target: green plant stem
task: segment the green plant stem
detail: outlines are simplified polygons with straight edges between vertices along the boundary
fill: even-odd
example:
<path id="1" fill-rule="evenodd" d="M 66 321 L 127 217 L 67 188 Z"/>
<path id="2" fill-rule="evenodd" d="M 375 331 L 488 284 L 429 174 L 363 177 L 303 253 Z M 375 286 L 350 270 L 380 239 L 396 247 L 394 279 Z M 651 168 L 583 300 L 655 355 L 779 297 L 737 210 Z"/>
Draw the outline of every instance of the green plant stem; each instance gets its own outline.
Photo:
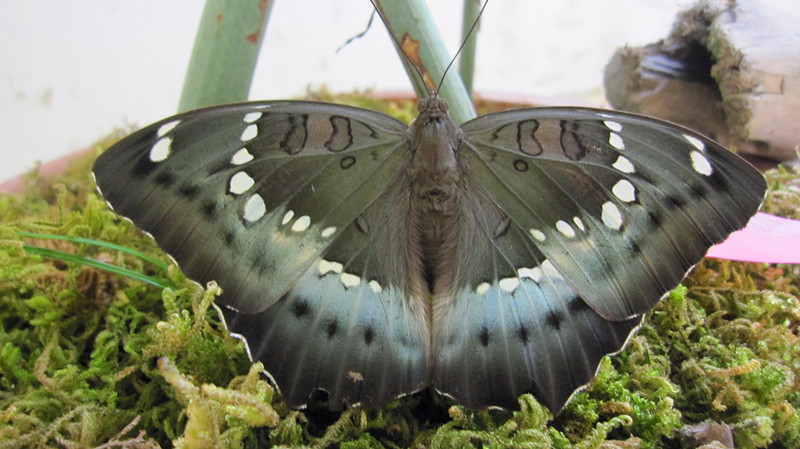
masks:
<path id="1" fill-rule="evenodd" d="M 215 0 L 207 0 L 201 19 L 185 80 L 179 104 L 179 112 L 219 104 L 245 101 L 247 98 L 266 26 L 274 0 L 239 0 L 235 1 Z"/>
<path id="2" fill-rule="evenodd" d="M 470 97 L 456 71 L 450 71 L 444 79 L 441 78 L 451 59 L 435 26 L 424 0 L 408 0 L 404 1 L 388 0 L 375 0 L 374 4 L 383 18 L 390 33 L 398 44 L 406 48 L 398 50 L 411 80 L 418 98 L 425 98 L 428 94 L 429 90 L 439 88 L 439 94 L 449 102 L 451 118 L 457 123 L 462 123 L 475 117 L 476 113 Z M 420 75 L 410 64 L 409 58 L 417 62 L 419 71 L 425 79 L 420 79 Z M 418 49 L 414 44 L 408 45 L 412 42 L 419 43 Z M 403 49 L 408 57 L 403 55 Z M 441 79 L 441 86 L 437 85 Z"/>
<path id="3" fill-rule="evenodd" d="M 464 10 L 462 22 L 462 41 L 464 43 L 459 56 L 459 62 L 458 66 L 460 76 L 469 95 L 472 95 L 473 89 L 477 35 L 480 27 L 479 22 L 476 25 L 481 9 L 481 0 L 464 0 Z M 476 23 L 474 30 L 472 25 Z"/>

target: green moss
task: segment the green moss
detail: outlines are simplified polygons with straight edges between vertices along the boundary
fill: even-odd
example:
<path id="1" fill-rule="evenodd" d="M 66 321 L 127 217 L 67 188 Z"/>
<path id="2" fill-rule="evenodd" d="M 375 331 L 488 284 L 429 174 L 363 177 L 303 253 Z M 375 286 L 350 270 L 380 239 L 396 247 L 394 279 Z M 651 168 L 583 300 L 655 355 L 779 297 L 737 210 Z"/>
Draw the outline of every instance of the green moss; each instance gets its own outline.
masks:
<path id="1" fill-rule="evenodd" d="M 337 415 L 313 408 L 302 412 L 289 410 L 260 375 L 260 365 L 249 363 L 241 343 L 226 333 L 212 304 L 216 286 L 204 289 L 185 278 L 174 266 L 165 271 L 122 253 L 83 244 L 22 239 L 14 233 L 17 229 L 92 238 L 123 244 L 168 262 L 153 241 L 110 212 L 94 192 L 89 173 L 90 163 L 108 142 L 103 142 L 57 181 L 28 176 L 28 192 L 18 197 L 0 194 L 0 447 L 93 447 L 108 443 L 133 447 L 262 447 L 266 446 L 368 448 L 419 447 L 511 447 L 596 448 L 605 442 L 620 447 L 677 447 L 676 429 L 708 419 L 729 424 L 735 433 L 737 448 L 800 447 L 800 309 L 797 266 L 753 264 L 706 260 L 649 314 L 645 325 L 620 355 L 604 360 L 592 386 L 577 394 L 556 420 L 528 394 L 519 398 L 520 411 L 471 411 L 428 391 L 402 398 L 378 410 L 352 409 Z M 51 247 L 107 261 L 155 276 L 173 288 L 165 290 L 90 268 L 40 258 L 23 251 L 23 243 Z M 781 170 L 767 175 L 771 189 L 764 210 L 800 219 L 800 182 L 797 173 Z M 411 103 L 399 100 L 366 104 L 409 119 L 414 115 Z"/>

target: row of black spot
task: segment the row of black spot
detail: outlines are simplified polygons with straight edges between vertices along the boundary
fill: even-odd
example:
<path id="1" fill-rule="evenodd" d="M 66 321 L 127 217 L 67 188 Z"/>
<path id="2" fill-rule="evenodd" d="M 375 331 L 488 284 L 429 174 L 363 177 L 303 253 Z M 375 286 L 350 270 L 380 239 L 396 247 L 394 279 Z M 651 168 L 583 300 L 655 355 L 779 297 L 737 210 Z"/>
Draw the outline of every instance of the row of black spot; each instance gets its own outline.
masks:
<path id="1" fill-rule="evenodd" d="M 292 305 L 292 312 L 295 318 L 299 319 L 311 313 L 311 306 L 304 300 L 297 300 Z M 325 326 L 325 331 L 328 339 L 332 339 L 339 331 L 339 324 L 337 318 L 329 319 Z M 370 345 L 374 339 L 375 335 L 375 331 L 372 326 L 364 326 L 362 333 L 363 340 L 365 344 Z"/>

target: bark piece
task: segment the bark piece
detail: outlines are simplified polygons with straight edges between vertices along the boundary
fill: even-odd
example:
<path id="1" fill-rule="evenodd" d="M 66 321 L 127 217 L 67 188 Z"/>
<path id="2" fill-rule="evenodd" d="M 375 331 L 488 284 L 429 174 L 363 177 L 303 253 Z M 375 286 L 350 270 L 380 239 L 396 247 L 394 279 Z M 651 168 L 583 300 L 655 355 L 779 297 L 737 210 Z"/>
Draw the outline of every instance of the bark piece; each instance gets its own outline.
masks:
<path id="1" fill-rule="evenodd" d="M 673 121 L 698 130 L 732 149 L 778 160 L 797 159 L 797 149 L 800 142 L 800 18 L 789 15 L 757 0 L 739 0 L 734 2 L 704 1 L 679 14 L 672 31 L 664 40 L 639 48 L 626 47 L 618 50 L 607 65 L 604 79 L 608 101 L 616 108 L 651 115 Z"/>

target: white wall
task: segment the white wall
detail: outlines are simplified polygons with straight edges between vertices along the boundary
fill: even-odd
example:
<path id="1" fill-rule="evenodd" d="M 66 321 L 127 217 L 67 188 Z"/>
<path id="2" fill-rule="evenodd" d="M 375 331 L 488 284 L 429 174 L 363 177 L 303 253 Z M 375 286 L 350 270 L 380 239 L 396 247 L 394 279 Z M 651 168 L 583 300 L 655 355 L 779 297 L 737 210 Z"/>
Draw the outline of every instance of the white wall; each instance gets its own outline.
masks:
<path id="1" fill-rule="evenodd" d="M 36 160 L 46 161 L 87 146 L 116 127 L 132 123 L 143 125 L 174 113 L 203 5 L 201 0 L 0 0 L 0 123 L 0 181 L 31 168 Z M 492 0 L 485 12 L 479 41 L 476 86 L 477 92 L 601 100 L 602 69 L 615 49 L 625 44 L 642 45 L 667 35 L 676 12 L 691 3 L 687 0 Z M 367 0 L 278 0 L 273 11 L 251 93 L 251 99 L 285 99 L 302 94 L 306 88 L 324 85 L 335 91 L 369 88 L 377 90 L 411 90 L 382 26 L 377 21 L 366 37 L 335 53 L 336 48 L 350 37 L 362 31 L 372 10 Z M 429 0 L 430 8 L 451 51 L 459 45 L 460 0 Z M 800 15 L 797 0 L 770 0 Z"/>

